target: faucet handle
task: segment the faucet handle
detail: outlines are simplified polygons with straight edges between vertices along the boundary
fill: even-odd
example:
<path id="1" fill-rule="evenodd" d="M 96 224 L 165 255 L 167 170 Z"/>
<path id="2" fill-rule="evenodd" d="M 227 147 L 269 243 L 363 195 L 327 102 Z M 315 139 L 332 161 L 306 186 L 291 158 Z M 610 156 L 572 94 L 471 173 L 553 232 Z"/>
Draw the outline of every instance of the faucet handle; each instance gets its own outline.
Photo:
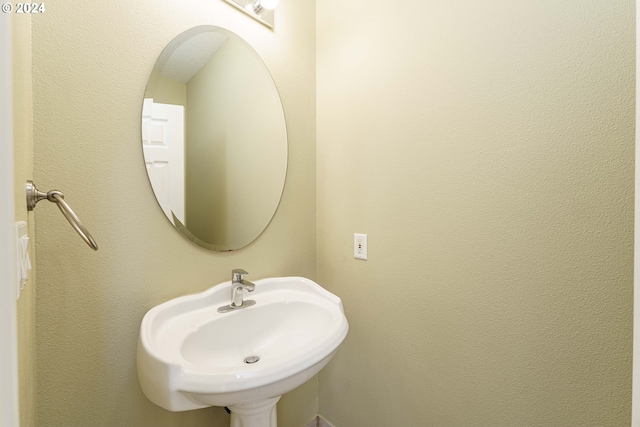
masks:
<path id="1" fill-rule="evenodd" d="M 232 283 L 234 283 L 241 282 L 243 278 L 242 276 L 250 273 L 242 269 L 233 269 L 232 272 Z"/>

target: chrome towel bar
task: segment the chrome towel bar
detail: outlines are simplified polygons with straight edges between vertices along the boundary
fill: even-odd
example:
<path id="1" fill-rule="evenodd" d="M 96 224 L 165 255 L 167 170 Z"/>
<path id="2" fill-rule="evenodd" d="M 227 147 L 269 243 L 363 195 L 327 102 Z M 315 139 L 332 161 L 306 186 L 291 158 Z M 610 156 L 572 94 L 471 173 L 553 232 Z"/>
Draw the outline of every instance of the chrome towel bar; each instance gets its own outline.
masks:
<path id="1" fill-rule="evenodd" d="M 46 193 L 39 191 L 31 180 L 26 181 L 26 198 L 28 211 L 32 211 L 40 200 L 46 199 L 57 204 L 58 207 L 62 213 L 71 225 L 87 244 L 93 249 L 97 251 L 98 247 L 95 241 L 87 229 L 82 224 L 78 217 L 64 200 L 64 196 L 62 192 L 55 190 L 50 191 Z"/>

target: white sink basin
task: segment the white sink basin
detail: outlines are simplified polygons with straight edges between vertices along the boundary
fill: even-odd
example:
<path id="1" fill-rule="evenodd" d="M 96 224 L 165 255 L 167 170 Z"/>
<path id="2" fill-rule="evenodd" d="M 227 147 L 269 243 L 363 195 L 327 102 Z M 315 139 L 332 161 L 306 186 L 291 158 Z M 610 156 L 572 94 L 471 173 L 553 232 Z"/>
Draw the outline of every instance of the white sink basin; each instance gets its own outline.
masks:
<path id="1" fill-rule="evenodd" d="M 177 298 L 152 308 L 143 318 L 138 342 L 137 361 L 139 380 L 145 395 L 156 404 L 170 411 L 181 411 L 213 406 L 229 406 L 232 412 L 232 427 L 235 417 L 243 417 L 242 412 L 260 410 L 270 422 L 235 421 L 236 425 L 275 426 L 275 404 L 281 395 L 297 387 L 312 377 L 326 365 L 347 334 L 348 325 L 340 299 L 310 280 L 298 277 L 264 279 L 255 282 L 255 291 L 251 293 L 244 292 L 245 299 L 256 300 L 256 305 L 220 314 L 216 309 L 231 302 L 231 282 L 222 283 L 202 293 Z M 260 419 L 252 414 L 251 419 Z"/>

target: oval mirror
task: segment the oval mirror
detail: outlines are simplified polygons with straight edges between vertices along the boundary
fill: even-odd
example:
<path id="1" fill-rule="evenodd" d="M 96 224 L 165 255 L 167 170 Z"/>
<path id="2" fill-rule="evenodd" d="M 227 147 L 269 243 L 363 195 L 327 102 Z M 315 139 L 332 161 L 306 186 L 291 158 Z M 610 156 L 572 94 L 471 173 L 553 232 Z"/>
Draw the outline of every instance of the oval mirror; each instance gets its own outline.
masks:
<path id="1" fill-rule="evenodd" d="M 144 98 L 142 113 L 142 142 L 145 164 L 155 197 L 168 219 L 183 236 L 201 247 L 218 251 L 232 251 L 248 245 L 262 233 L 275 213 L 283 191 L 287 166 L 287 139 L 284 115 L 277 89 L 265 65 L 257 53 L 240 37 L 222 28 L 210 26 L 198 26 L 178 35 L 161 53 L 150 76 Z"/>

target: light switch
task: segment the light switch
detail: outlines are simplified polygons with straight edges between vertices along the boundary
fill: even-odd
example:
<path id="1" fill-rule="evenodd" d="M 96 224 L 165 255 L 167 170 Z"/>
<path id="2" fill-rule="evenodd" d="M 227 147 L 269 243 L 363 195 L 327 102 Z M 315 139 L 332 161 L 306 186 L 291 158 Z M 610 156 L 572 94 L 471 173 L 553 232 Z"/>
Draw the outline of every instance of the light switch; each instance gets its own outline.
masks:
<path id="1" fill-rule="evenodd" d="M 17 297 L 18 299 L 28 280 L 29 272 L 31 269 L 31 264 L 28 249 L 28 244 L 29 238 L 27 234 L 28 232 L 28 227 L 27 223 L 23 221 L 15 222 L 16 236 L 16 247 L 17 269 Z"/>

